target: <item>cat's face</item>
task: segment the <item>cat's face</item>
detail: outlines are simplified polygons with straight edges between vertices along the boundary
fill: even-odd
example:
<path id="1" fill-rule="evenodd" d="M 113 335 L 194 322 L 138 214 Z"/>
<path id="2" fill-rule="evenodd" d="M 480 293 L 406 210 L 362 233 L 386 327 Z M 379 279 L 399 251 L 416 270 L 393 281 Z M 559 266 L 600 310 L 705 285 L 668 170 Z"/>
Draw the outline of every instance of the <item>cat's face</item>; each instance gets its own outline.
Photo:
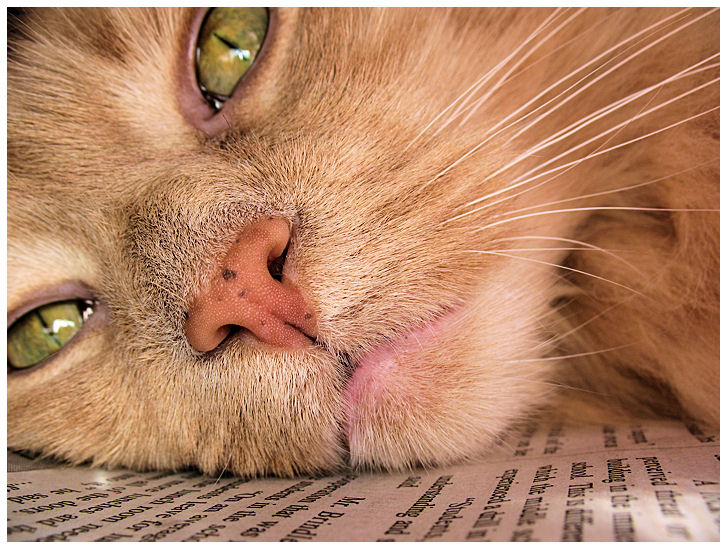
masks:
<path id="1" fill-rule="evenodd" d="M 529 183 L 535 175 L 677 120 L 683 114 L 667 107 L 665 118 L 640 120 L 573 152 L 569 149 L 650 108 L 651 94 L 543 149 L 527 150 L 587 115 L 671 75 L 671 66 L 649 51 L 649 71 L 633 64 L 583 90 L 577 98 L 539 119 L 573 90 L 559 94 L 608 60 L 612 66 L 643 45 L 638 38 L 579 72 L 572 72 L 629 37 L 675 13 L 553 10 L 272 10 L 263 50 L 219 113 L 205 99 L 197 86 L 195 48 L 205 12 L 198 10 L 41 11 L 24 17 L 19 28 L 31 33 L 11 49 L 8 72 L 8 322 L 47 303 L 92 299 L 94 311 L 79 334 L 37 367 L 8 372 L 8 443 L 12 447 L 43 451 L 72 460 L 150 468 L 195 466 L 206 472 L 229 471 L 243 475 L 327 470 L 343 464 L 395 467 L 460 459 L 484 450 L 507 425 L 547 399 L 553 362 L 543 358 L 554 329 L 551 302 L 575 292 L 548 263 L 562 263 L 572 245 L 542 241 L 573 236 L 588 214 L 530 216 L 536 206 L 638 182 L 641 176 L 611 180 L 634 164 L 613 155 L 599 161 L 599 173 L 578 162 Z M 255 226 L 286 250 L 281 274 L 242 256 L 268 237 L 248 237 Z M 259 324 L 267 295 L 289 295 L 294 321 L 274 311 L 270 317 L 281 335 L 267 335 Z M 684 69 L 710 48 L 686 43 Z M 548 247 L 521 260 L 507 250 Z M 271 292 L 245 288 L 247 274 Z M 248 306 L 241 321 L 228 320 L 217 307 L 233 315 Z M 548 86 L 571 74 L 565 83 L 538 97 Z M 234 294 L 213 293 L 234 282 Z M 597 204 L 576 200 L 565 207 Z M 225 338 L 229 325 L 243 326 Z M 199 313 L 206 302 L 215 314 Z"/>

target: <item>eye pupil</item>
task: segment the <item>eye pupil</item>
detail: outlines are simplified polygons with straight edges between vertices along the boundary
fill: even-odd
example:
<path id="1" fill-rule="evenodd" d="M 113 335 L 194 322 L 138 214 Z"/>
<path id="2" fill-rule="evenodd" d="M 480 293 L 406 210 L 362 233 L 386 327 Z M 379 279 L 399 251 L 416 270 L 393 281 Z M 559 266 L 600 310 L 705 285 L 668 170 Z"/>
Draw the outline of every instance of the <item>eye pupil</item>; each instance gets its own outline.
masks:
<path id="1" fill-rule="evenodd" d="M 231 96 L 238 84 L 253 64 L 264 40 L 268 25 L 268 13 L 266 8 L 213 8 L 207 15 L 202 25 L 197 45 L 197 72 L 199 87 L 206 99 L 214 108 L 219 110 L 224 102 Z"/>
<path id="2" fill-rule="evenodd" d="M 7 345 L 7 353 L 9 366 L 13 369 L 22 369 L 31 367 L 41 362 L 65 346 L 80 330 L 82 326 L 93 312 L 93 302 L 73 300 L 48 304 L 37 308 L 25 314 L 11 325 L 8 330 Z"/>

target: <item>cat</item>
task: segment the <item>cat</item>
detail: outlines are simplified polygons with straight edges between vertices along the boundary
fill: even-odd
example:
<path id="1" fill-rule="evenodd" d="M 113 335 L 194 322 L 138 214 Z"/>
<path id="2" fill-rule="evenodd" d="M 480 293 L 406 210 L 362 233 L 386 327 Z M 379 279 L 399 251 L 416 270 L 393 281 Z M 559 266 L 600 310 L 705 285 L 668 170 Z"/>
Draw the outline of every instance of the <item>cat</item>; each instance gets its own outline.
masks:
<path id="1" fill-rule="evenodd" d="M 191 9 L 11 9 L 8 42 L 8 312 L 7 446 L 75 463 L 246 476 L 316 474 L 344 468 L 396 470 L 456 462 L 484 455 L 514 424 L 536 418 L 558 421 L 630 421 L 648 417 L 680 418 L 716 427 L 719 420 L 719 85 L 719 11 L 715 8 L 634 9 L 630 8 L 310 9 L 280 7 L 262 11 Z"/>

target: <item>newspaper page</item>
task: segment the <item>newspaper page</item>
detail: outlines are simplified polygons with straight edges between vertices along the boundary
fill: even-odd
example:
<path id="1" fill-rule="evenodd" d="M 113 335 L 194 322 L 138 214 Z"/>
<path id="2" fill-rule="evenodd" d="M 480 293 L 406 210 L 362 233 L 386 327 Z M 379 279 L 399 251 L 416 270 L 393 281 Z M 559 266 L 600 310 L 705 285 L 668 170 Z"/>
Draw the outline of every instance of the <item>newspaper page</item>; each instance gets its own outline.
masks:
<path id="1" fill-rule="evenodd" d="M 657 421 L 623 425 L 566 426 L 557 424 L 527 425 L 481 461 L 434 469 L 416 469 L 401 473 L 374 474 L 350 471 L 326 477 L 243 479 L 230 476 L 208 477 L 195 472 L 173 473 L 94 469 L 36 462 L 8 454 L 8 541 L 18 541 L 544 541 L 719 541 L 719 441 L 716 433 L 705 433 L 696 426 L 675 422 Z"/>

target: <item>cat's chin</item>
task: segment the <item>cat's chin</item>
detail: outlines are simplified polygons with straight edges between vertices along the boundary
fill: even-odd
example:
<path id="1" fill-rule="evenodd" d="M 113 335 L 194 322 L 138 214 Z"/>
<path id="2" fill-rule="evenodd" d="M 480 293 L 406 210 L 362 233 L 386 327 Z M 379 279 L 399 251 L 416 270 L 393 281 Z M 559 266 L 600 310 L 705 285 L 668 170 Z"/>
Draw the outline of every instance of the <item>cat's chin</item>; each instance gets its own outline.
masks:
<path id="1" fill-rule="evenodd" d="M 542 325 L 549 305 L 540 298 L 553 290 L 548 278 L 513 262 L 488 273 L 487 282 L 472 289 L 472 299 L 456 303 L 431 320 L 418 324 L 357 357 L 356 366 L 342 391 L 343 434 L 348 447 L 350 464 L 355 467 L 398 470 L 420 465 L 427 467 L 446 464 L 483 455 L 512 423 L 521 420 L 535 407 L 547 402 L 553 390 L 547 380 L 553 371 L 553 362 L 542 358 L 548 347 Z M 532 291 L 522 291 L 512 281 L 529 287 Z"/>
<path id="2" fill-rule="evenodd" d="M 450 364 L 440 353 L 449 346 L 444 342 L 456 341 L 467 320 L 467 310 L 460 306 L 448 310 L 428 322 L 418 325 L 368 351 L 356 362 L 343 392 L 344 423 L 343 430 L 348 446 L 352 465 L 388 469 L 397 469 L 417 463 L 422 456 L 421 451 L 411 452 L 411 446 L 432 444 L 434 448 L 441 447 L 436 441 L 439 435 L 429 416 L 432 410 L 441 408 L 441 396 L 438 390 L 448 385 L 446 370 Z M 452 457 L 436 448 L 432 455 L 432 461 L 450 461 Z M 389 432 L 387 437 L 380 436 L 382 432 Z M 435 440 L 427 440 L 433 434 Z"/>

